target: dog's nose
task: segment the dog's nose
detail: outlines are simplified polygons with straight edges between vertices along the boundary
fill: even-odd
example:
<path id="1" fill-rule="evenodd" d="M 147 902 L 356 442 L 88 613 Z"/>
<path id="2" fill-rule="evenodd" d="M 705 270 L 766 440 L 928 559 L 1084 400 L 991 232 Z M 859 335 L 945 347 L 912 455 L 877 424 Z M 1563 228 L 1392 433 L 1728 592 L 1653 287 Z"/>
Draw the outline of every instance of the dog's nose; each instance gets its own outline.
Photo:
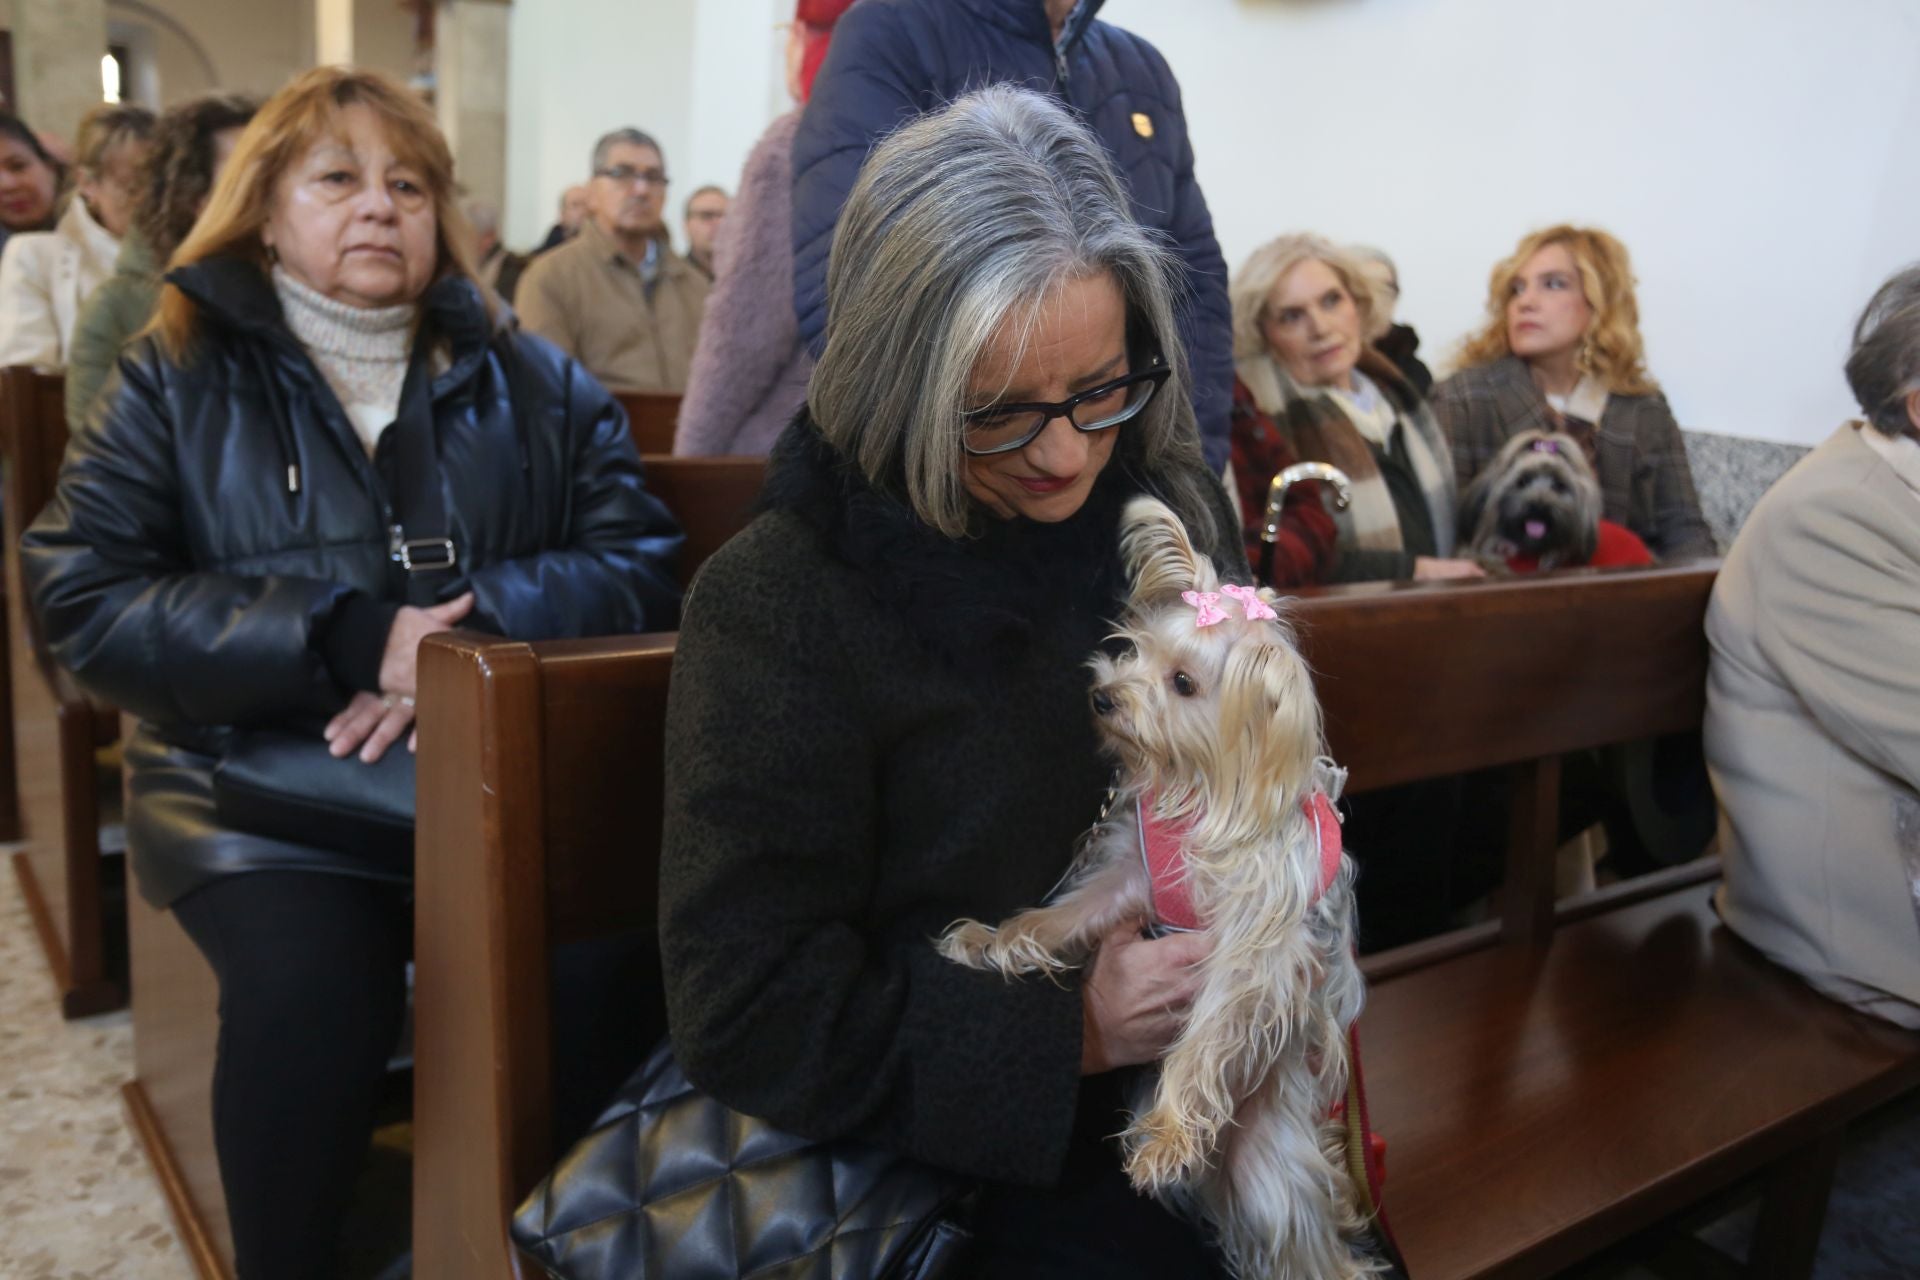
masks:
<path id="1" fill-rule="evenodd" d="M 1095 689 L 1091 695 L 1091 703 L 1096 714 L 1103 716 L 1110 714 L 1115 708 L 1115 703 L 1109 694 L 1102 689 Z"/>

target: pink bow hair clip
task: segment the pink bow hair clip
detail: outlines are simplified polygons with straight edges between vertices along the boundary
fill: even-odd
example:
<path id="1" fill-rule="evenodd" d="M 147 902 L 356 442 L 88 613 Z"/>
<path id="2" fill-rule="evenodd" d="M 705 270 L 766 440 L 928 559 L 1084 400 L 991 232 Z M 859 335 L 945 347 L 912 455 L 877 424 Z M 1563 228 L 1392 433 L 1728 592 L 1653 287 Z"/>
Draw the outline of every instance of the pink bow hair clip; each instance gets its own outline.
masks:
<path id="1" fill-rule="evenodd" d="M 1222 592 L 1241 603 L 1246 619 L 1250 621 L 1267 620 L 1277 620 L 1277 614 L 1274 609 L 1260 599 L 1255 588 L 1233 584 L 1222 585 Z"/>
<path id="2" fill-rule="evenodd" d="M 1221 596 L 1218 592 L 1199 592 L 1190 590 L 1182 593 L 1181 598 L 1185 603 L 1195 607 L 1197 615 L 1195 625 L 1197 629 L 1215 625 L 1225 620 L 1228 615 L 1218 607 Z"/>

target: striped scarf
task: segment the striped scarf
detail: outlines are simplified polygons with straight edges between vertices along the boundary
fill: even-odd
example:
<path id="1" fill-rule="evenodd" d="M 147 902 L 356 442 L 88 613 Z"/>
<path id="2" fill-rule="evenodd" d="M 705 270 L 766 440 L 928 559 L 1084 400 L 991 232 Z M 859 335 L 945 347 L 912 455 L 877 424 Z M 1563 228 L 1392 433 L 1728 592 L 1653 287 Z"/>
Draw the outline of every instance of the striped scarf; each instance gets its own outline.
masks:
<path id="1" fill-rule="evenodd" d="M 1455 541 L 1455 499 L 1453 478 L 1439 429 L 1426 403 L 1384 360 L 1369 349 L 1356 367 L 1356 386 L 1371 385 L 1376 395 L 1360 395 L 1298 384 L 1271 355 L 1265 352 L 1238 360 L 1236 370 L 1262 410 L 1282 429 L 1300 460 L 1325 462 L 1345 472 L 1351 483 L 1351 502 L 1347 510 L 1334 513 L 1342 546 L 1369 551 L 1404 551 L 1399 518 L 1374 450 L 1390 456 L 1393 430 L 1399 427 L 1416 478 L 1426 500 L 1439 556 L 1451 556 Z"/>

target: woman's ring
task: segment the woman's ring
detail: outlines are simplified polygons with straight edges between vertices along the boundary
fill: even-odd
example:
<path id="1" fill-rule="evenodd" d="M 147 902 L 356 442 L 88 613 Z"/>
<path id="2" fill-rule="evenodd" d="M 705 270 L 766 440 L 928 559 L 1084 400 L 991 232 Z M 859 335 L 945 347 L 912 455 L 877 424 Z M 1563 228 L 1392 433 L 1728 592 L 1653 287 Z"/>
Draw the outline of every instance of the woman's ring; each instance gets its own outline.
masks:
<path id="1" fill-rule="evenodd" d="M 415 707 L 415 697 L 403 695 L 398 699 L 401 704 L 410 709 Z"/>

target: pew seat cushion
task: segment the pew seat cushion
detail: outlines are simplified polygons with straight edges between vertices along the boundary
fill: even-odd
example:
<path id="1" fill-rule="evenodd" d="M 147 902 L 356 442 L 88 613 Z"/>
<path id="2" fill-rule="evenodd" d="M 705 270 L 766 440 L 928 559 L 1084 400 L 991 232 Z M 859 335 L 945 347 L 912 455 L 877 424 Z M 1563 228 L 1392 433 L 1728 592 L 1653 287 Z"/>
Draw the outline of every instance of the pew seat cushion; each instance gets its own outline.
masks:
<path id="1" fill-rule="evenodd" d="M 1372 1121 L 1392 1141 L 1393 1173 L 1386 1204 L 1412 1273 L 1426 1280 L 1495 1274 L 1549 1274 L 1830 1132 L 1850 1118 L 1920 1083 L 1920 1037 L 1831 1003 L 1761 957 L 1719 923 L 1711 907 L 1711 885 L 1696 886 L 1563 927 L 1549 948 L 1504 947 L 1466 955 L 1376 984 L 1362 1023 Z"/>

